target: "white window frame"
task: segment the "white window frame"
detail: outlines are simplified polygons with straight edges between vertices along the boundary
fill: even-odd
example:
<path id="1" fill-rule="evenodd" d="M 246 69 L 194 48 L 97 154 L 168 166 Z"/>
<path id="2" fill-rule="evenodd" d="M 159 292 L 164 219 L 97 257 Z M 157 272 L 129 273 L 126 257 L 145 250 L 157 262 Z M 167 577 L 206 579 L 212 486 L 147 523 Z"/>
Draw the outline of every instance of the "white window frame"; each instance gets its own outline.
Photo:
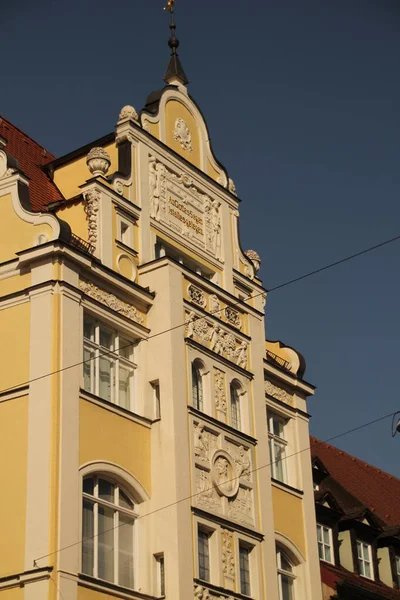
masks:
<path id="1" fill-rule="evenodd" d="M 134 361 L 134 349 L 137 343 L 131 340 L 124 334 L 110 327 L 107 322 L 98 319 L 89 312 L 84 310 L 83 317 L 83 326 L 82 330 L 83 346 L 83 357 L 82 388 L 86 391 L 116 405 L 131 411 L 133 410 L 134 390 L 135 379 L 134 374 L 137 367 Z M 113 360 L 115 367 L 115 380 L 110 384 L 111 392 L 111 399 L 103 398 L 100 394 L 100 360 L 102 357 Z M 128 406 L 123 406 L 120 402 L 120 393 L 119 386 L 120 368 L 124 368 L 130 372 L 129 391 Z M 103 347 L 100 343 L 100 330 L 102 327 L 110 333 L 112 337 L 112 348 Z M 85 337 L 85 329 L 84 325 L 86 317 L 94 322 L 94 341 Z M 85 369 L 90 368 L 90 389 L 85 388 Z M 122 343 L 121 349 L 128 346 L 130 357 L 126 358 L 120 354 L 120 339 Z M 86 349 L 90 353 L 90 359 L 93 352 L 94 358 L 87 360 L 84 355 Z"/>
<path id="2" fill-rule="evenodd" d="M 289 423 L 289 419 L 280 415 L 267 407 L 267 421 L 270 456 L 270 466 L 272 478 L 282 483 L 288 484 L 288 479 L 287 450 L 288 445 L 287 434 Z M 276 451 L 275 444 L 283 448 L 284 454 L 283 453 L 284 458 L 280 461 L 282 465 L 282 478 L 277 476 L 278 462 L 276 456 Z M 274 432 L 274 421 L 275 419 L 282 424 L 282 436 L 276 435 Z"/>
<path id="3" fill-rule="evenodd" d="M 140 547 L 137 542 L 137 529 L 136 520 L 139 516 L 135 509 L 136 505 L 134 500 L 124 487 L 109 477 L 102 474 L 91 473 L 86 475 L 82 478 L 82 511 L 81 526 L 83 529 L 83 521 L 84 517 L 83 506 L 84 501 L 90 502 L 93 506 L 93 573 L 87 574 L 101 581 L 111 582 L 98 576 L 98 548 L 99 544 L 98 525 L 98 510 L 100 505 L 113 511 L 113 552 L 114 570 L 113 579 L 111 583 L 125 587 L 127 586 L 119 583 L 119 531 L 121 526 L 119 525 L 120 515 L 124 515 L 133 520 L 132 529 L 132 563 L 133 567 L 132 578 L 132 590 L 135 589 L 137 568 L 137 562 L 136 549 Z M 114 486 L 114 502 L 110 502 L 103 499 L 99 498 L 98 487 L 99 478 Z M 119 506 L 119 493 L 121 489 L 133 504 L 132 510 Z M 94 480 L 94 493 L 92 495 L 83 491 L 83 482 L 86 478 Z M 81 551 L 81 567 L 83 573 L 83 546 L 84 538 L 82 538 Z"/>
<path id="4" fill-rule="evenodd" d="M 400 555 L 395 554 L 395 573 L 398 587 L 400 590 Z"/>
<path id="5" fill-rule="evenodd" d="M 295 600 L 296 596 L 296 587 L 297 589 L 296 580 L 295 567 L 292 561 L 289 557 L 287 553 L 278 546 L 276 549 L 276 559 L 278 582 L 278 588 L 279 600 L 283 600 L 282 583 L 282 577 L 287 577 L 292 581 L 293 585 L 293 599 Z M 282 554 L 283 554 L 292 567 L 292 571 L 287 571 L 282 568 L 281 562 Z"/>
<path id="6" fill-rule="evenodd" d="M 317 523 L 317 534 L 318 552 L 320 560 L 322 560 L 331 564 L 335 564 L 334 557 L 333 539 L 332 532 L 332 528 L 328 527 L 325 525 Z M 329 544 L 326 544 L 324 540 L 324 531 L 328 531 L 329 540 Z M 326 547 L 328 547 L 331 555 L 331 559 L 329 561 L 326 557 Z M 323 556 L 320 555 L 320 548 L 321 546 Z M 319 531 L 321 531 L 321 541 L 319 538 Z"/>
<path id="7" fill-rule="evenodd" d="M 197 523 L 197 566 L 198 578 L 207 583 L 211 583 L 213 578 L 212 557 L 213 559 L 212 552 L 212 539 L 214 534 L 214 530 L 212 530 L 201 523 Z M 209 578 L 208 580 L 200 578 L 200 564 L 199 541 L 199 533 L 201 532 L 208 536 L 208 564 Z"/>
<path id="8" fill-rule="evenodd" d="M 253 570 L 253 564 L 252 554 L 254 547 L 249 544 L 241 539 L 238 539 L 238 575 L 239 593 L 246 596 L 250 597 L 253 595 L 254 579 L 252 572 Z M 250 589 L 249 590 L 250 594 L 245 594 L 242 591 L 242 573 L 240 561 L 240 552 L 241 548 L 247 551 L 248 555 L 248 568 L 249 580 L 248 584 Z"/>
<path id="9" fill-rule="evenodd" d="M 372 556 L 372 546 L 366 542 L 362 540 L 357 538 L 356 542 L 357 556 L 359 574 L 367 579 L 374 580 L 374 570 Z M 365 563 L 369 564 L 370 568 L 371 576 L 365 574 Z M 365 549 L 367 549 L 368 556 L 369 557 L 365 558 Z"/>

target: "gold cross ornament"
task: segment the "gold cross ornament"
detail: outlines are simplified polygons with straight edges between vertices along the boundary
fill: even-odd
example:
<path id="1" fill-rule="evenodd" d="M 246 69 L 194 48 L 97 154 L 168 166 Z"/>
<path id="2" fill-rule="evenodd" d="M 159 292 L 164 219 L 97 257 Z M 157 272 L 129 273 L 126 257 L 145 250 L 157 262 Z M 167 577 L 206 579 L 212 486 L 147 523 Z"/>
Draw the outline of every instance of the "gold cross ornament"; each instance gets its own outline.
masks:
<path id="1" fill-rule="evenodd" d="M 170 12 L 172 12 L 174 7 L 175 0 L 168 0 L 167 4 L 168 5 L 164 7 L 164 10 L 166 10 Z"/>

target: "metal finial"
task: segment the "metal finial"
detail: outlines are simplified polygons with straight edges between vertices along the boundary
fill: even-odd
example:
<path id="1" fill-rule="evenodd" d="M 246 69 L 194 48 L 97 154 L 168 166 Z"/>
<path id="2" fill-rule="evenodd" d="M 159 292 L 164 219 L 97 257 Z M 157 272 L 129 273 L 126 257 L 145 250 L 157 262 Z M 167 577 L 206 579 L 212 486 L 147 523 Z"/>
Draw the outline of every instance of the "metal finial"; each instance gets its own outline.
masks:
<path id="1" fill-rule="evenodd" d="M 176 31 L 176 27 L 174 19 L 174 10 L 175 0 L 168 0 L 164 10 L 170 12 L 171 18 L 170 25 L 171 35 L 169 39 L 168 44 L 171 49 L 171 57 L 163 80 L 169 83 L 176 79 L 177 79 L 184 85 L 188 84 L 188 80 L 184 71 L 176 50 L 179 46 L 179 41 L 176 37 L 175 33 Z"/>

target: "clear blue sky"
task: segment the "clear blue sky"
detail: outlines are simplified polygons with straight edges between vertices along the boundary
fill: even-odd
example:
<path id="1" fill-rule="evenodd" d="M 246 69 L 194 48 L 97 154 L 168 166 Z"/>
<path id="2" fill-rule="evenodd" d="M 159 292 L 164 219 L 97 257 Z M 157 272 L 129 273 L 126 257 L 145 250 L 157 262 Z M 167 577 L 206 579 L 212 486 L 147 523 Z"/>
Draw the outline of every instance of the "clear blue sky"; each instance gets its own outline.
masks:
<path id="1" fill-rule="evenodd" d="M 190 81 L 189 89 L 207 117 L 215 152 L 234 180 L 242 201 L 241 212 L 241 236 L 244 247 L 257 249 L 263 259 L 261 277 L 268 288 L 400 233 L 399 105 L 400 10 L 398 0 L 247 0 L 176 0 L 180 56 Z M 140 110 L 148 93 L 162 85 L 162 76 L 168 60 L 168 18 L 162 10 L 164 0 L 83 0 L 23 2 L 2 5 L 0 27 L 1 84 L 0 112 L 58 156 L 113 130 L 120 108 L 128 102 Z M 270 294 L 267 306 L 267 338 L 280 339 L 301 351 L 307 359 L 306 379 L 318 387 L 315 398 L 309 401 L 312 433 L 323 439 L 400 408 L 399 383 L 399 259 L 400 242 Z M 400 477 L 400 435 L 392 440 L 390 419 L 334 442 L 340 447 Z"/>

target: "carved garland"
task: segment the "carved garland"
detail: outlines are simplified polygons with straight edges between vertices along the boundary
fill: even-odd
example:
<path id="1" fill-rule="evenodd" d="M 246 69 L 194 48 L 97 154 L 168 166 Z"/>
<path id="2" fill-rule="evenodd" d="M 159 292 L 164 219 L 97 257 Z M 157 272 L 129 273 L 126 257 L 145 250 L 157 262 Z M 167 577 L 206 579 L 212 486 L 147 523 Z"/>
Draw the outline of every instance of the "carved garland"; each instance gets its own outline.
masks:
<path id="1" fill-rule="evenodd" d="M 143 324 L 144 320 L 142 316 L 138 312 L 135 307 L 121 300 L 112 294 L 100 289 L 91 282 L 83 280 L 79 280 L 79 289 L 88 296 L 94 299 L 131 320 L 139 324 Z"/>
<path id="2" fill-rule="evenodd" d="M 84 193 L 84 208 L 88 225 L 88 240 L 91 245 L 96 249 L 97 242 L 98 236 L 98 219 L 100 196 L 100 192 L 95 189 L 91 189 Z"/>
<path id="3" fill-rule="evenodd" d="M 283 389 L 266 380 L 264 383 L 265 393 L 276 399 L 286 403 L 292 404 L 293 400 L 293 396 L 287 392 Z"/>
<path id="4" fill-rule="evenodd" d="M 223 572 L 226 577 L 232 580 L 236 579 L 235 578 L 235 562 L 233 548 L 233 535 L 229 530 L 223 529 L 221 530 L 222 540 L 222 556 Z"/>
<path id="5" fill-rule="evenodd" d="M 216 410 L 226 414 L 227 410 L 227 405 L 225 387 L 225 376 L 224 372 L 219 369 L 214 368 L 214 394 L 215 404 Z"/>

